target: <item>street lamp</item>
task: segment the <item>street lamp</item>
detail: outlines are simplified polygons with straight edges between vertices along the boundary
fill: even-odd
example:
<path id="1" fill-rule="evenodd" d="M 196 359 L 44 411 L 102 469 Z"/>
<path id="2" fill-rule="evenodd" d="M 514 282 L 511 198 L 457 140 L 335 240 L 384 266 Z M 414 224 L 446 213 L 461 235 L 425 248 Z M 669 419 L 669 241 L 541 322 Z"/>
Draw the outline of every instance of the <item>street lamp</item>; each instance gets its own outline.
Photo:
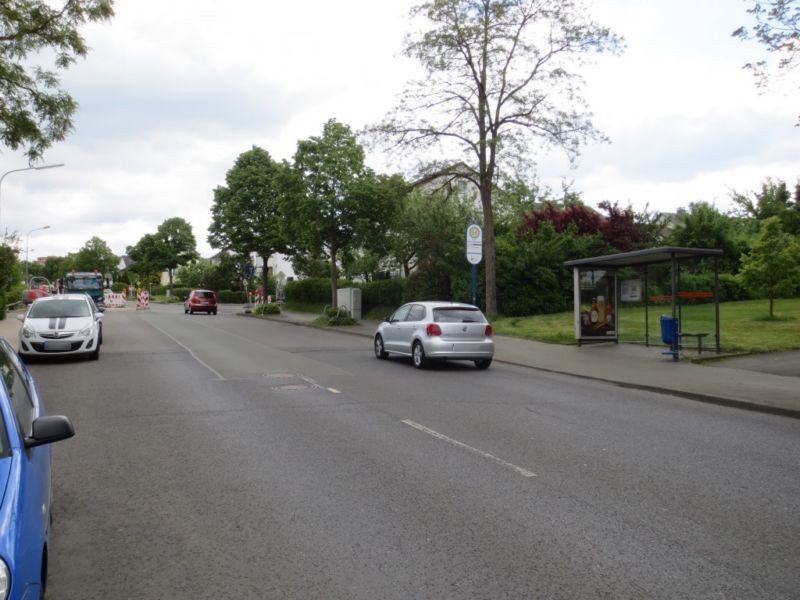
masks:
<path id="1" fill-rule="evenodd" d="M 0 193 L 2 189 L 2 182 L 7 175 L 12 173 L 24 171 L 35 170 L 41 170 L 55 168 L 64 166 L 63 162 L 58 164 L 38 166 L 34 166 L 23 168 L 11 170 L 4 173 L 0 178 Z M 0 202 L 0 210 L 2 206 L 1 199 Z"/>
<path id="2" fill-rule="evenodd" d="M 28 273 L 29 259 L 28 255 L 29 249 L 29 238 L 32 232 L 40 230 L 49 229 L 50 225 L 45 226 L 36 228 L 30 230 L 26 236 L 25 273 L 25 283 L 29 288 Z"/>

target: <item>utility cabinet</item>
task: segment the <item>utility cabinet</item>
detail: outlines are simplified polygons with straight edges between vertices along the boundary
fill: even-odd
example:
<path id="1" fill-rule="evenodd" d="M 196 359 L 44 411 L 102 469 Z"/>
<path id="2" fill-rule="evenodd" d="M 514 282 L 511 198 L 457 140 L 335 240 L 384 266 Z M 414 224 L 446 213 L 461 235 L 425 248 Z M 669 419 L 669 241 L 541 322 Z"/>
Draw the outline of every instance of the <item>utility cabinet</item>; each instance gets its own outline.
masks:
<path id="1" fill-rule="evenodd" d="M 337 307 L 347 309 L 351 317 L 357 320 L 361 320 L 362 314 L 362 290 L 359 288 L 343 288 L 337 290 Z"/>

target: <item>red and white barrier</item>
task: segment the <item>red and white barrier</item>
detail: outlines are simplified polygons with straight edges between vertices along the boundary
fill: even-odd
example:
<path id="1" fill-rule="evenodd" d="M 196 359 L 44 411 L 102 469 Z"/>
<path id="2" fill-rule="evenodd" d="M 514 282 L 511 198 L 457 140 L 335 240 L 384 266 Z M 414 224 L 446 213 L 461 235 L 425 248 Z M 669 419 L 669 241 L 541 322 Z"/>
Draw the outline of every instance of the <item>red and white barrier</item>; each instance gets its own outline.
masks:
<path id="1" fill-rule="evenodd" d="M 149 309 L 149 293 L 147 290 L 143 290 L 138 293 L 136 298 L 137 300 L 136 310 L 145 309 Z"/>
<path id="2" fill-rule="evenodd" d="M 125 296 L 121 293 L 106 292 L 104 295 L 104 302 L 106 307 L 117 308 L 126 307 Z"/>

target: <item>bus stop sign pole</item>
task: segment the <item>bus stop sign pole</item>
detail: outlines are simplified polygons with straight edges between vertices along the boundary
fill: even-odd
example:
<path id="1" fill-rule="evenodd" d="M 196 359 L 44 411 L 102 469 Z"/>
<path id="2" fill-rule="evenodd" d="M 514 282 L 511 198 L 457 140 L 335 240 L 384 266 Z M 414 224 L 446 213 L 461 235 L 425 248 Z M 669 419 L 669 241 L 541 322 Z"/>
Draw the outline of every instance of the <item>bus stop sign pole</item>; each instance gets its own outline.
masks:
<path id="1" fill-rule="evenodd" d="M 472 283 L 471 288 L 472 304 L 477 306 L 477 265 L 482 261 L 482 228 L 478 225 L 473 223 L 466 226 L 465 237 L 465 256 L 467 260 L 471 265 L 471 275 Z"/>

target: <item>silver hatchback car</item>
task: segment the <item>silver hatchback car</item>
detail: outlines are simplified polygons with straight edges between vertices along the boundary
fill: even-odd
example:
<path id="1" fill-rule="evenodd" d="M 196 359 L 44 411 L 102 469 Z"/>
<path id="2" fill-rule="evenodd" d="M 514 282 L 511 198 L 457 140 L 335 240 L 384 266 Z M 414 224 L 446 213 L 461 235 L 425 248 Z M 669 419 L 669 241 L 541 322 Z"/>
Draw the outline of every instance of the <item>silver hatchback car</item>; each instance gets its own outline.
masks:
<path id="1" fill-rule="evenodd" d="M 421 301 L 408 303 L 400 307 L 380 324 L 374 336 L 374 352 L 377 359 L 385 359 L 391 354 L 410 356 L 415 368 L 424 368 L 430 360 L 471 360 L 480 369 L 487 369 L 491 364 L 494 353 L 494 345 L 492 327 L 478 307 L 467 304 L 438 301 Z"/>

